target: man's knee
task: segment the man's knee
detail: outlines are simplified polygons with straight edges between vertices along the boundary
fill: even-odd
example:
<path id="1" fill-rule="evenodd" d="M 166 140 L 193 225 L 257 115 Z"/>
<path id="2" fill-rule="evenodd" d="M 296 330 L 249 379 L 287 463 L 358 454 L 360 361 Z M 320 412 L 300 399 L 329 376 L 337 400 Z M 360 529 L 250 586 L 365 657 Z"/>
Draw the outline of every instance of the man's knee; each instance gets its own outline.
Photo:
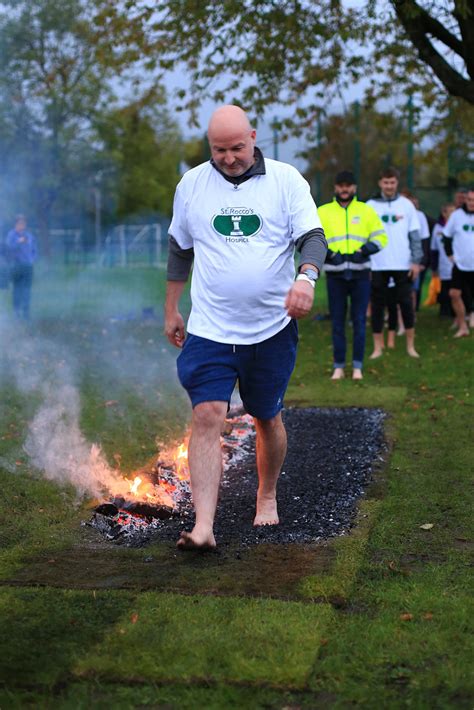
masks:
<path id="1" fill-rule="evenodd" d="M 211 401 L 207 402 L 203 402 L 196 405 L 193 410 L 192 421 L 192 425 L 193 429 L 216 429 L 220 430 L 221 427 L 226 415 L 228 406 L 227 402 L 219 401 Z"/>
<path id="2" fill-rule="evenodd" d="M 272 432 L 279 429 L 283 426 L 281 412 L 277 412 L 279 413 L 273 417 L 269 419 L 262 419 L 255 417 L 254 418 L 256 429 L 261 431 L 263 434 Z"/>
<path id="3" fill-rule="evenodd" d="M 461 300 L 462 295 L 462 291 L 457 289 L 451 288 L 449 291 L 449 295 L 452 300 L 456 301 Z"/>

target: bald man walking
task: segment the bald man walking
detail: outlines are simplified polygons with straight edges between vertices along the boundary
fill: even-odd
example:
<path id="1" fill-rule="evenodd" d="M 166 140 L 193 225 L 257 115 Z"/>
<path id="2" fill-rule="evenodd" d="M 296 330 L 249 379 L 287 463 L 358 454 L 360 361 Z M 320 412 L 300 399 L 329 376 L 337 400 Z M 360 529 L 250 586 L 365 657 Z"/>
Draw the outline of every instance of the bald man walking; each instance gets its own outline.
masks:
<path id="1" fill-rule="evenodd" d="M 178 375 L 191 400 L 193 409 L 189 447 L 189 465 L 196 520 L 192 532 L 183 532 L 177 544 L 182 549 L 210 549 L 216 546 L 213 528 L 222 469 L 220 435 L 233 389 L 237 382 L 245 410 L 255 418 L 258 486 L 254 525 L 273 525 L 279 522 L 276 497 L 277 482 L 286 453 L 286 434 L 281 415 L 283 399 L 295 362 L 297 341 L 297 319 L 308 314 L 313 304 L 314 288 L 328 248 L 308 184 L 293 166 L 265 158 L 256 146 L 256 133 L 243 110 L 235 106 L 227 105 L 215 110 L 207 129 L 212 159 L 184 174 L 176 190 L 170 234 L 167 291 L 165 307 L 165 334 L 171 343 L 182 350 L 178 358 Z M 179 302 L 194 259 L 191 289 L 192 308 L 185 335 L 184 321 L 179 311 Z M 294 265 L 294 247 L 301 253 L 299 272 L 295 280 Z"/>

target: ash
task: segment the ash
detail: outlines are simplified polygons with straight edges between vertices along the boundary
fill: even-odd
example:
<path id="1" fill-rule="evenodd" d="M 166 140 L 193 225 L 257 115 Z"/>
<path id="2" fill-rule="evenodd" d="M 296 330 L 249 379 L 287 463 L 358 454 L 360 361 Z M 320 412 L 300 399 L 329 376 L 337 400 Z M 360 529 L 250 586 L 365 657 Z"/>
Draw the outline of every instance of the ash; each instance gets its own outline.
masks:
<path id="1" fill-rule="evenodd" d="M 288 436 L 288 450 L 278 485 L 278 504 L 280 525 L 253 528 L 257 482 L 255 459 L 255 440 L 253 435 L 242 436 L 238 418 L 234 419 L 232 433 L 223 438 L 225 462 L 215 526 L 217 545 L 236 544 L 244 547 L 262 543 L 301 543 L 316 542 L 347 533 L 353 524 L 358 500 L 364 493 L 372 478 L 374 467 L 384 461 L 386 450 L 383 432 L 384 412 L 378 409 L 358 408 L 290 408 L 282 412 Z M 194 515 L 188 494 L 177 510 L 165 520 L 151 520 L 145 525 L 133 523 L 128 532 L 119 534 L 117 541 L 132 546 L 140 546 L 149 541 L 176 541 L 181 530 L 193 528 Z"/>

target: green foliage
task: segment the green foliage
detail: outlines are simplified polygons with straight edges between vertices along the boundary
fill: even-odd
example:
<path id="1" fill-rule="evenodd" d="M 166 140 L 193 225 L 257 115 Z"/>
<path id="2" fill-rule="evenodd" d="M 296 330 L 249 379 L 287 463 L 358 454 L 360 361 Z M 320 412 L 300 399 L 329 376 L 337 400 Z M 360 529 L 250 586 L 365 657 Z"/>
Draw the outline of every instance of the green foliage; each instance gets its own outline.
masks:
<path id="1" fill-rule="evenodd" d="M 165 97 L 162 90 L 153 90 L 139 100 L 121 108 L 106 113 L 98 128 L 98 133 L 104 145 L 104 154 L 113 168 L 113 178 L 108 180 L 109 188 L 113 192 L 116 202 L 114 217 L 119 218 L 146 212 L 159 212 L 167 215 L 171 214 L 175 187 L 179 179 L 181 144 L 177 126 L 172 122 L 166 109 Z"/>
<path id="2" fill-rule="evenodd" d="M 184 0 L 156 0 L 152 12 L 138 0 L 129 0 L 126 11 L 134 16 L 124 25 L 122 8 L 108 8 L 105 15 L 112 26 L 119 28 L 122 42 L 133 47 L 140 43 L 142 53 L 164 71 L 178 67 L 187 69 L 191 89 L 180 87 L 176 93 L 182 108 L 190 112 L 192 121 L 196 122 L 197 109 L 203 97 L 210 96 L 217 102 L 240 103 L 254 116 L 261 115 L 271 103 L 295 107 L 295 114 L 285 121 L 293 131 L 307 128 L 331 99 L 361 80 L 365 82 L 369 99 L 415 93 L 427 105 L 433 105 L 441 94 L 449 93 L 474 104 L 473 38 L 468 26 L 472 19 L 472 9 L 467 4 L 456 11 L 444 4 L 434 3 L 426 11 L 413 0 L 368 0 L 360 7 L 334 0 L 322 0 L 318 3 L 259 0 L 230 0 L 223 2 Z"/>

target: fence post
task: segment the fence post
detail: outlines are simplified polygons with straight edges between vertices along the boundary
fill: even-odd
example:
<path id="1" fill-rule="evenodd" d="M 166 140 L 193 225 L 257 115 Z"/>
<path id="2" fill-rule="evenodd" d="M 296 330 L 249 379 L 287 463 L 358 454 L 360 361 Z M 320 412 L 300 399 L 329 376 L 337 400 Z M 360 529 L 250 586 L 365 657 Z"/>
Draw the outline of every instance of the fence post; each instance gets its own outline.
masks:
<path id="1" fill-rule="evenodd" d="M 121 263 L 123 267 L 127 266 L 127 251 L 125 235 L 125 225 L 119 225 L 119 241 L 120 245 Z"/>

